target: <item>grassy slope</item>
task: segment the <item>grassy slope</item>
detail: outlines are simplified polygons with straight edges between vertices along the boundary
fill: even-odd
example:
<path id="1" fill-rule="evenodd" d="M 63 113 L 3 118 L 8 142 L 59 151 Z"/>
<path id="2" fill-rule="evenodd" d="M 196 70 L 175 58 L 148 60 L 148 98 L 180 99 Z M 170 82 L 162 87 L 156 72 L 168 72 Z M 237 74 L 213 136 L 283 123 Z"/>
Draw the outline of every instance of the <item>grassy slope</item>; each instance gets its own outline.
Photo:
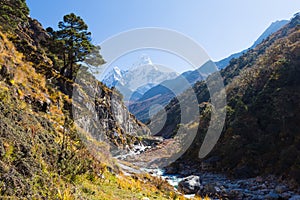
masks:
<path id="1" fill-rule="evenodd" d="M 165 182 L 146 175 L 140 175 L 134 178 L 124 176 L 116 172 L 109 172 L 106 166 L 114 162 L 99 152 L 99 157 L 107 160 L 97 160 L 85 147 L 78 136 L 79 132 L 69 119 L 68 108 L 71 102 L 68 96 L 64 94 L 48 83 L 44 74 L 45 73 L 59 79 L 60 75 L 51 68 L 52 62 L 44 53 L 42 62 L 34 59 L 36 47 L 26 48 L 26 54 L 30 50 L 30 54 L 24 55 L 16 50 L 15 45 L 7 39 L 7 35 L 0 33 L 0 134 L 0 198 L 51 199 L 140 199 L 145 196 L 154 199 L 173 199 L 176 195 L 171 192 L 171 188 Z M 29 55 L 35 63 L 26 61 Z M 47 101 L 51 102 L 45 109 L 44 105 Z M 11 31 L 8 38 L 15 38 Z M 105 178 L 101 179 L 99 174 L 104 173 Z M 43 73 L 38 73 L 40 68 Z M 19 47 L 23 46 L 18 42 Z"/>

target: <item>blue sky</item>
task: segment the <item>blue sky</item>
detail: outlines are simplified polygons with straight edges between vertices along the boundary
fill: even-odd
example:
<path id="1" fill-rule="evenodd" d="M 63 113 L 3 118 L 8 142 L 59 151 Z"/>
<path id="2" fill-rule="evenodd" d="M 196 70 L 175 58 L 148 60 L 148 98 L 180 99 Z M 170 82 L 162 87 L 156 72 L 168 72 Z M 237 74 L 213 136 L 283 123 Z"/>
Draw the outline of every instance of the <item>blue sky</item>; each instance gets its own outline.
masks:
<path id="1" fill-rule="evenodd" d="M 219 0 L 191 0 L 187 1 L 173 0 L 126 0 L 109 0 L 105 1 L 95 0 L 53 0 L 49 1 L 45 0 L 27 0 L 33 18 L 36 18 L 46 27 L 50 26 L 56 28 L 58 22 L 62 19 L 63 15 L 73 12 L 83 18 L 89 26 L 95 44 L 99 44 L 111 36 L 130 29 L 148 27 L 160 27 L 175 30 L 184 34 L 192 38 L 204 48 L 212 60 L 216 61 L 228 56 L 231 54 L 250 47 L 263 31 L 274 21 L 282 19 L 290 19 L 296 13 L 300 11 L 300 1 L 292 0 L 229 0 L 225 1 Z"/>

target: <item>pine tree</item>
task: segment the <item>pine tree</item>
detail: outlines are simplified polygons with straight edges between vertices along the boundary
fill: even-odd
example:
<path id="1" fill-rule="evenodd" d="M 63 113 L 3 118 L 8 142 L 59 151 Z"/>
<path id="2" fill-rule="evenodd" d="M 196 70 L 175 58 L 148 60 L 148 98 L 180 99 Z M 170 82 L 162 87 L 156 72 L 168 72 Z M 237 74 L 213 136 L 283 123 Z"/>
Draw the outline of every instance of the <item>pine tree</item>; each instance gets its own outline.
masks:
<path id="1" fill-rule="evenodd" d="M 57 40 L 61 42 L 63 48 L 61 51 L 64 61 L 64 65 L 61 70 L 62 74 L 66 75 L 72 79 L 77 71 L 78 66 L 75 64 L 78 62 L 82 62 L 88 54 L 92 52 L 95 47 L 91 42 L 91 34 L 88 30 L 88 26 L 85 23 L 81 18 L 82 17 L 77 16 L 73 13 L 63 16 L 63 21 L 59 22 L 58 26 L 60 30 L 56 32 Z"/>

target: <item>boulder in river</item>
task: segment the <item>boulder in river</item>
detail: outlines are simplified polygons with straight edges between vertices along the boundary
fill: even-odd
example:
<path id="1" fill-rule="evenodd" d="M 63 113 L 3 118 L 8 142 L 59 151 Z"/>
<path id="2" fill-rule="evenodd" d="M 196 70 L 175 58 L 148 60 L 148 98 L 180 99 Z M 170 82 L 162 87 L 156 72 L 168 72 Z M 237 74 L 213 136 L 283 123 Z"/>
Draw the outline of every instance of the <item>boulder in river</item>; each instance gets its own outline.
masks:
<path id="1" fill-rule="evenodd" d="M 287 191 L 288 189 L 286 186 L 282 185 L 277 185 L 275 188 L 276 193 L 281 194 Z"/>
<path id="2" fill-rule="evenodd" d="M 269 194 L 265 196 L 265 199 L 272 200 L 280 199 L 280 197 L 277 193 L 273 192 L 270 192 Z"/>
<path id="3" fill-rule="evenodd" d="M 198 192 L 199 190 L 203 188 L 203 186 L 201 184 L 201 180 L 199 176 L 192 175 L 185 178 L 178 183 L 178 190 L 183 193 L 186 194 L 194 194 Z"/>
<path id="4" fill-rule="evenodd" d="M 300 195 L 296 195 L 292 197 L 288 200 L 300 200 Z"/>

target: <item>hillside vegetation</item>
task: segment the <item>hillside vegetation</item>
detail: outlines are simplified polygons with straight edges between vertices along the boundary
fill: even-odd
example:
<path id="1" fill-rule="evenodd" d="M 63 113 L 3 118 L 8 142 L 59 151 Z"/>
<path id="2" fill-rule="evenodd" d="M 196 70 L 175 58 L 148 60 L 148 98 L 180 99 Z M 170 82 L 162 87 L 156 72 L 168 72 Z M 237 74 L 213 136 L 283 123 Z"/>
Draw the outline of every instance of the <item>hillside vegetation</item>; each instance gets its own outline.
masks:
<path id="1" fill-rule="evenodd" d="M 201 160 L 198 157 L 199 150 L 209 125 L 211 109 L 209 93 L 204 81 L 195 84 L 194 89 L 198 97 L 200 114 L 199 127 L 194 127 L 182 124 L 187 130 L 198 129 L 198 134 L 189 150 L 178 163 L 187 161 L 208 163 L 210 169 L 224 172 L 240 178 L 271 174 L 300 183 L 300 128 L 299 124 L 300 116 L 300 104 L 299 100 L 300 88 L 300 15 L 296 14 L 287 25 L 266 39 L 254 49 L 249 51 L 238 58 L 231 60 L 230 64 L 221 73 L 225 82 L 227 97 L 227 104 L 226 109 L 227 113 L 226 122 L 221 137 L 213 150 L 205 159 Z M 173 100 L 166 108 L 168 117 L 167 122 L 160 134 L 166 137 L 176 134 L 176 128 L 180 122 L 180 105 Z M 189 103 L 189 96 L 183 95 L 184 100 Z M 156 121 L 160 120 L 158 113 Z"/>
<path id="2" fill-rule="evenodd" d="M 125 176 L 119 168 L 109 153 L 109 148 L 105 143 L 89 138 L 97 147 L 94 152 L 87 148 L 81 135 L 86 135 L 82 129 L 78 128 L 73 121 L 72 110 L 72 92 L 74 87 L 81 88 L 74 81 L 60 72 L 63 62 L 58 54 L 50 49 L 53 39 L 43 28 L 38 21 L 28 17 L 29 11 L 24 0 L 13 1 L 5 0 L 0 3 L 0 97 L 0 199 L 139 199 L 146 197 L 160 199 L 172 199 L 180 198 L 166 182 L 158 178 L 154 178 L 146 174 Z M 128 122 L 123 124 L 118 122 L 119 119 L 114 116 L 109 104 L 105 103 L 104 99 L 108 99 L 114 92 L 98 82 L 98 86 L 102 93 L 92 104 L 98 102 L 99 114 L 105 112 L 101 119 L 106 120 L 110 128 L 104 134 L 118 147 L 133 143 L 136 138 L 128 134 L 128 127 L 141 128 L 147 132 L 146 128 L 129 113 L 121 101 L 115 100 L 115 104 L 119 105 L 122 116 L 129 118 Z M 109 138 L 111 132 L 116 132 L 115 138 Z"/>

